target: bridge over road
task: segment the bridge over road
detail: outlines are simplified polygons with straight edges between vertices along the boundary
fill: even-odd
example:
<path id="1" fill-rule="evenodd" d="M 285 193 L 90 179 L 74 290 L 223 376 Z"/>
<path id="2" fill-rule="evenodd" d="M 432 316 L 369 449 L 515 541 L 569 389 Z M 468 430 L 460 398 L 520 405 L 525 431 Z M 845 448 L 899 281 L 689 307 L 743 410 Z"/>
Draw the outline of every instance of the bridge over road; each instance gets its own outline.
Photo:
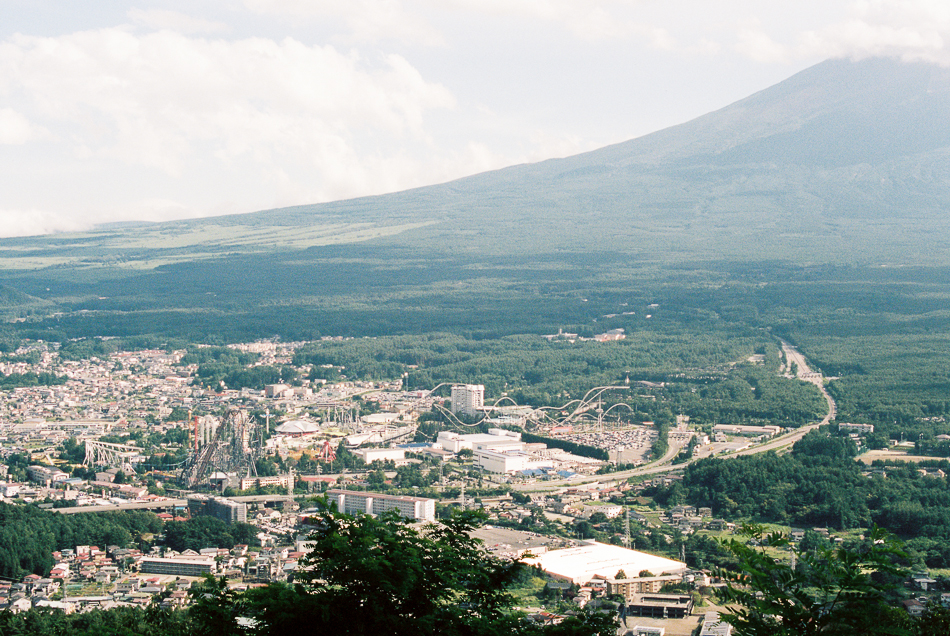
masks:
<path id="1" fill-rule="evenodd" d="M 88 506 L 81 506 L 66 508 L 54 508 L 53 511 L 65 514 L 76 514 L 100 512 L 110 512 L 149 509 L 166 509 L 181 508 L 187 506 L 187 498 L 171 498 L 161 500 L 129 502 L 118 504 L 112 504 Z M 282 502 L 294 499 L 287 495 L 249 495 L 228 498 L 234 501 L 248 503 L 259 503 Z"/>
<path id="2" fill-rule="evenodd" d="M 97 505 L 89 506 L 80 506 L 65 508 L 54 508 L 53 511 L 65 514 L 75 514 L 101 512 L 110 512 L 147 509 L 166 509 L 179 508 L 187 506 L 187 499 L 165 499 L 161 500 L 136 502 L 130 502 L 118 504 Z"/>

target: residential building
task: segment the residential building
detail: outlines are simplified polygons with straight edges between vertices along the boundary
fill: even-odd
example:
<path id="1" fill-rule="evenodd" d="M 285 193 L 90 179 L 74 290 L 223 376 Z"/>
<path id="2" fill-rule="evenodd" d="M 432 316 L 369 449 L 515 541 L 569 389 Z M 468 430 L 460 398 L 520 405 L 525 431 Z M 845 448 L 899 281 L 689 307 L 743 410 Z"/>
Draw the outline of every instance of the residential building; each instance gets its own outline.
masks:
<path id="1" fill-rule="evenodd" d="M 484 385 L 461 384 L 463 385 L 453 385 L 451 389 L 451 408 L 453 413 L 461 413 L 467 415 L 473 416 L 479 413 L 483 406 L 484 400 Z"/>
<path id="2" fill-rule="evenodd" d="M 852 432 L 862 434 L 870 434 L 874 432 L 874 424 L 854 423 L 839 423 L 838 426 L 839 431 L 844 432 Z"/>
<path id="3" fill-rule="evenodd" d="M 670 576 L 659 576 L 638 578 L 616 579 L 609 578 L 605 581 L 608 595 L 622 595 L 628 603 L 636 596 L 646 594 L 657 594 L 664 585 L 674 583 L 678 583 L 682 581 L 682 575 L 672 575 Z"/>
<path id="4" fill-rule="evenodd" d="M 364 492 L 334 489 L 327 491 L 327 496 L 330 501 L 336 503 L 338 511 L 350 514 L 362 513 L 376 515 L 392 510 L 398 511 L 401 516 L 420 521 L 435 521 L 435 500 L 426 498 L 391 495 L 369 492 Z"/>
<path id="5" fill-rule="evenodd" d="M 247 523 L 247 504 L 224 498 L 193 495 L 188 498 L 189 510 L 193 516 L 202 515 L 212 516 L 228 523 Z"/>
<path id="6" fill-rule="evenodd" d="M 191 576 L 196 577 L 208 573 L 213 573 L 215 569 L 215 559 L 209 556 L 205 557 L 200 556 L 189 558 L 171 558 L 143 557 L 140 563 L 140 572 L 144 573 L 181 576 Z"/>

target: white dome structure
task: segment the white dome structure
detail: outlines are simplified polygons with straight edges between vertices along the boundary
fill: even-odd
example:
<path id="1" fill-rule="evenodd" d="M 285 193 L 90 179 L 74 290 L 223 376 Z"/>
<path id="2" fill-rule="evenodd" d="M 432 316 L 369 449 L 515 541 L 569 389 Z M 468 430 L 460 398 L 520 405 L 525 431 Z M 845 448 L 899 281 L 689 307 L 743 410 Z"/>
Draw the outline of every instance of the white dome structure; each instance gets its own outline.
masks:
<path id="1" fill-rule="evenodd" d="M 299 436 L 314 433 L 319 431 L 319 427 L 314 422 L 302 420 L 294 420 L 283 423 L 274 430 L 279 434 L 291 436 Z"/>

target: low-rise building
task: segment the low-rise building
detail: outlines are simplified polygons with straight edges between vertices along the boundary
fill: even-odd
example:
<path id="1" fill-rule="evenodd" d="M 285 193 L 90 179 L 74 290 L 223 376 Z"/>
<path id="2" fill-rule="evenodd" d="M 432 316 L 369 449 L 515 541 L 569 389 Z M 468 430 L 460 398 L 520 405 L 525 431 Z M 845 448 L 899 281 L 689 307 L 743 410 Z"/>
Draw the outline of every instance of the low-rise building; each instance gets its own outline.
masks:
<path id="1" fill-rule="evenodd" d="M 645 594 L 655 594 L 659 592 L 665 584 L 678 583 L 682 581 L 682 576 L 678 575 L 669 575 L 667 576 L 660 576 L 637 578 L 616 579 L 610 578 L 606 580 L 606 590 L 608 595 L 618 595 L 623 596 L 628 603 L 637 596 Z"/>
<path id="2" fill-rule="evenodd" d="M 251 476 L 240 479 L 238 487 L 242 490 L 246 490 L 257 487 L 276 486 L 293 491 L 295 480 L 294 474 L 291 472 L 282 475 L 264 476 Z"/>
<path id="3" fill-rule="evenodd" d="M 69 478 L 69 475 L 63 471 L 49 466 L 35 465 L 27 466 L 27 472 L 30 480 L 41 484 L 48 483 L 52 483 L 64 481 Z"/>
<path id="4" fill-rule="evenodd" d="M 839 423 L 838 426 L 839 431 L 844 432 L 852 432 L 862 434 L 870 434 L 874 432 L 874 425 L 861 423 Z"/>
<path id="5" fill-rule="evenodd" d="M 691 595 L 652 594 L 636 595 L 627 602 L 627 616 L 646 617 L 660 619 L 680 619 L 690 615 L 693 607 L 693 601 Z"/>
<path id="6" fill-rule="evenodd" d="M 357 449 L 352 452 L 358 456 L 368 465 L 376 461 L 401 461 L 405 459 L 405 449 L 397 448 L 369 448 L 365 449 Z"/>
<path id="7" fill-rule="evenodd" d="M 215 559 L 211 557 L 198 556 L 189 558 L 183 557 L 170 558 L 148 557 L 143 557 L 140 563 L 140 572 L 144 573 L 179 576 L 190 576 L 195 577 L 215 572 Z"/>
<path id="8" fill-rule="evenodd" d="M 732 625 L 721 620 L 719 613 L 714 611 L 705 612 L 701 630 L 699 636 L 730 636 L 732 632 Z"/>

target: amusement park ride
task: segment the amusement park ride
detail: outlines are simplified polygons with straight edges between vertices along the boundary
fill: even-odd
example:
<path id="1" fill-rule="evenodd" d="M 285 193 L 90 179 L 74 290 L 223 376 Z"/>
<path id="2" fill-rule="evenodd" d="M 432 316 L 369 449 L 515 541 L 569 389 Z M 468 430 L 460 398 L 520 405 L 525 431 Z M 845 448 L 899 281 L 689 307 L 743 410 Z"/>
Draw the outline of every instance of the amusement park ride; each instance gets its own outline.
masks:
<path id="1" fill-rule="evenodd" d="M 232 407 L 221 420 L 209 415 L 202 417 L 188 415 L 192 428 L 191 457 L 184 465 L 180 474 L 184 487 L 189 488 L 208 481 L 213 474 L 220 473 L 250 477 L 257 477 L 256 460 L 262 455 L 265 432 L 269 432 L 270 418 L 268 412 L 263 426 L 244 411 Z M 582 398 L 569 401 L 560 407 L 537 407 L 521 412 L 522 423 L 533 422 L 536 427 L 551 430 L 593 431 L 622 430 L 637 425 L 622 421 L 618 416 L 621 409 L 634 412 L 625 402 L 617 402 L 604 409 L 602 396 L 609 391 L 627 390 L 628 386 L 609 385 L 592 388 Z M 141 449 L 86 440 L 87 461 L 92 464 L 109 463 L 128 463 L 128 457 Z M 461 428 L 477 426 L 493 415 L 510 408 L 506 405 L 519 406 L 511 397 L 503 396 L 490 405 L 483 406 L 478 421 L 463 421 L 454 412 L 438 403 L 433 403 L 433 408 L 444 414 L 449 423 Z M 319 447 L 318 459 L 327 462 L 336 460 L 336 452 L 329 439 Z M 431 396 L 440 388 L 453 385 L 445 382 L 428 391 Z M 343 421 L 342 415 L 335 420 Z"/>
<path id="2" fill-rule="evenodd" d="M 182 480 L 186 488 L 191 488 L 209 478 L 212 473 L 218 472 L 248 476 L 256 476 L 256 459 L 261 455 L 262 429 L 247 413 L 238 409 L 229 409 L 220 425 L 208 415 L 200 421 L 197 417 L 193 417 L 194 435 L 194 444 L 193 461 L 182 471 Z"/>
<path id="3" fill-rule="evenodd" d="M 633 409 L 625 402 L 618 402 L 604 409 L 602 396 L 606 391 L 627 390 L 628 386 L 609 385 L 591 388 L 582 398 L 569 401 L 560 407 L 536 407 L 523 415 L 524 422 L 531 421 L 537 423 L 538 427 L 550 429 L 569 428 L 575 432 L 617 430 L 629 428 L 631 424 L 620 420 L 615 414 L 613 419 L 604 419 L 615 410 L 624 409 L 632 413 Z M 439 404 L 433 404 L 434 408 L 445 415 L 452 424 L 461 427 L 475 427 L 490 417 L 494 411 L 501 411 L 504 403 L 509 402 L 515 407 L 519 406 L 511 397 L 503 396 L 490 405 L 486 405 L 480 418 L 476 422 L 468 423 L 461 420 L 455 413 Z M 442 383 L 431 390 L 430 395 L 442 387 L 452 385 L 448 383 Z"/>

